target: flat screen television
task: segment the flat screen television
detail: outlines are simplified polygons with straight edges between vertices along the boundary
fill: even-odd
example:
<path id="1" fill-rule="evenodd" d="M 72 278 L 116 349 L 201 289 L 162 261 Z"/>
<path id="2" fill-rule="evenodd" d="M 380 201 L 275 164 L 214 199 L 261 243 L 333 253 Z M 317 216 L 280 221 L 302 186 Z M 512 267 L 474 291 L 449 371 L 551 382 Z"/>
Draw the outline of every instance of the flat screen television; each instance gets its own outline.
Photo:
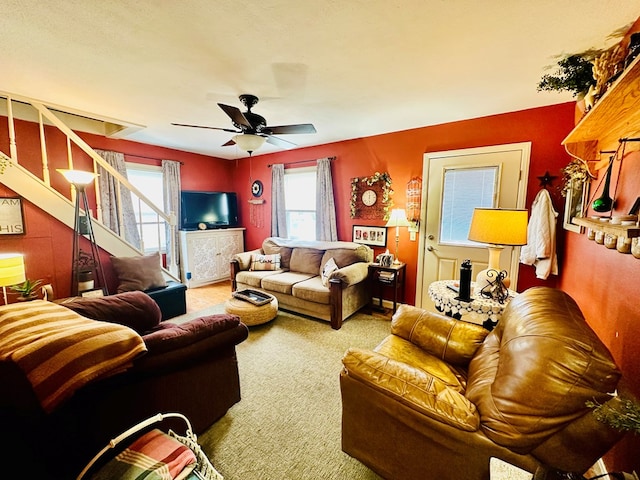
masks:
<path id="1" fill-rule="evenodd" d="M 193 230 L 202 229 L 203 224 L 208 229 L 226 228 L 238 226 L 237 195 L 231 192 L 181 191 L 180 229 L 185 230 Z"/>

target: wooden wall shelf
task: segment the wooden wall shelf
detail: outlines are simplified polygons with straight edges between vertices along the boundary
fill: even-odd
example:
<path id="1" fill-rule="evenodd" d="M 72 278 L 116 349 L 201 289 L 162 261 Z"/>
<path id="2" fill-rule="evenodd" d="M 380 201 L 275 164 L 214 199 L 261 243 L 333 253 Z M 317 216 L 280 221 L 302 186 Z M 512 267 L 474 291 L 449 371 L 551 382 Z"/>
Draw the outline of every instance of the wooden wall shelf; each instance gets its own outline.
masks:
<path id="1" fill-rule="evenodd" d="M 594 106 L 578 123 L 575 127 L 562 142 L 570 152 L 580 156 L 580 152 L 585 152 L 584 143 L 597 141 L 597 147 L 600 151 L 617 149 L 619 139 L 640 136 L 640 56 L 638 56 L 605 93 Z M 640 148 L 639 142 L 634 142 L 627 145 L 627 152 Z M 595 158 L 588 158 L 580 157 L 586 160 L 595 160 Z"/>
<path id="2" fill-rule="evenodd" d="M 640 237 L 640 228 L 637 224 L 629 226 L 624 225 L 614 225 L 606 222 L 602 222 L 598 220 L 585 218 L 581 218 L 573 217 L 572 222 L 578 225 L 597 231 L 601 231 L 607 234 L 614 235 L 619 237 L 630 238 Z"/>

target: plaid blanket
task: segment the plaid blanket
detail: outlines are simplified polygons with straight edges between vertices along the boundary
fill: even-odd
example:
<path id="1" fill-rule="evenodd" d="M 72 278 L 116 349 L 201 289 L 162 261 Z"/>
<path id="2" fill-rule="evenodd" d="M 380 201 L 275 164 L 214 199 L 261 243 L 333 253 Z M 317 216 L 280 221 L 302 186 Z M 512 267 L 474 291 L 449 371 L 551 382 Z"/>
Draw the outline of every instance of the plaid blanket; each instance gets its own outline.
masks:
<path id="1" fill-rule="evenodd" d="M 120 325 L 88 319 L 62 306 L 41 300 L 6 305 L 0 308 L 0 361 L 11 361 L 18 365 L 27 377 L 44 410 L 50 412 L 67 399 L 79 388 L 92 381 L 124 370 L 130 366 L 134 358 L 147 350 L 142 338 L 130 328 Z"/>
<path id="2" fill-rule="evenodd" d="M 111 480 L 115 479 L 126 480 L 170 480 L 187 477 L 196 465 L 196 457 L 190 449 L 170 436 L 157 429 L 153 429 L 139 438 L 123 451 L 103 466 L 96 474 L 92 476 L 92 480 Z"/>

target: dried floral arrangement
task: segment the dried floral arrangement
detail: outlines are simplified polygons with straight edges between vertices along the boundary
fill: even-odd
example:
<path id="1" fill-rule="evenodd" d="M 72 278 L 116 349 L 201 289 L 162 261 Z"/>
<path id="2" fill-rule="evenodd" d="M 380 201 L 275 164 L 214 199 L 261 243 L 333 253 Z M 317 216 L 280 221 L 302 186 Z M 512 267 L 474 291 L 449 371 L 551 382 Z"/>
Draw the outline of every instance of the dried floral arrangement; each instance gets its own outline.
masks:
<path id="1" fill-rule="evenodd" d="M 587 165 L 582 160 L 575 159 L 562 169 L 563 178 L 561 191 L 562 197 L 567 197 L 570 193 L 573 184 L 575 185 L 576 182 L 581 183 L 587 182 L 591 176 Z"/>

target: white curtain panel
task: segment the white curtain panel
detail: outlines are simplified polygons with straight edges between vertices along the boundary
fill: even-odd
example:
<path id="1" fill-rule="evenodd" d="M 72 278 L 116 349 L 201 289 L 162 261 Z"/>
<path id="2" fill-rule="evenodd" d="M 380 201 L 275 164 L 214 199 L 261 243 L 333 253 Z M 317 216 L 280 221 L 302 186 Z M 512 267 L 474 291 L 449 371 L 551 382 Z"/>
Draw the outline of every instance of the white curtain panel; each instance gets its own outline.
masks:
<path id="1" fill-rule="evenodd" d="M 118 205 L 118 198 L 117 193 L 118 183 L 113 176 L 100 166 L 98 166 L 98 171 L 99 175 L 98 179 L 102 206 L 102 223 L 116 233 L 124 237 L 124 239 L 137 248 L 141 248 L 140 235 L 136 225 L 136 221 L 131 196 L 128 189 L 120 185 L 120 205 Z M 124 154 L 119 152 L 99 150 L 94 150 L 119 173 L 127 179 L 127 175 Z M 119 221 L 119 209 L 121 209 L 123 218 L 123 228 L 124 232 L 121 232 Z"/>
<path id="2" fill-rule="evenodd" d="M 322 241 L 338 241 L 334 196 L 332 184 L 331 161 L 329 158 L 324 158 L 317 161 L 317 167 L 316 206 L 316 239 Z"/>
<path id="3" fill-rule="evenodd" d="M 164 212 L 167 214 L 175 214 L 179 219 L 180 211 L 181 172 L 180 169 L 181 165 L 179 161 L 166 160 L 162 160 L 161 165 L 163 178 L 164 200 Z M 172 259 L 172 254 L 175 255 L 175 261 L 176 265 L 180 264 L 178 245 L 178 229 L 174 229 L 174 244 L 176 247 L 173 253 L 171 249 L 171 228 L 167 223 L 166 228 L 166 264 L 170 266 Z"/>
<path id="4" fill-rule="evenodd" d="M 286 238 L 288 235 L 287 231 L 286 218 L 285 193 L 284 186 L 284 164 L 274 164 L 272 167 L 272 184 L 271 203 L 272 207 L 271 216 L 271 235 L 274 236 Z"/>

